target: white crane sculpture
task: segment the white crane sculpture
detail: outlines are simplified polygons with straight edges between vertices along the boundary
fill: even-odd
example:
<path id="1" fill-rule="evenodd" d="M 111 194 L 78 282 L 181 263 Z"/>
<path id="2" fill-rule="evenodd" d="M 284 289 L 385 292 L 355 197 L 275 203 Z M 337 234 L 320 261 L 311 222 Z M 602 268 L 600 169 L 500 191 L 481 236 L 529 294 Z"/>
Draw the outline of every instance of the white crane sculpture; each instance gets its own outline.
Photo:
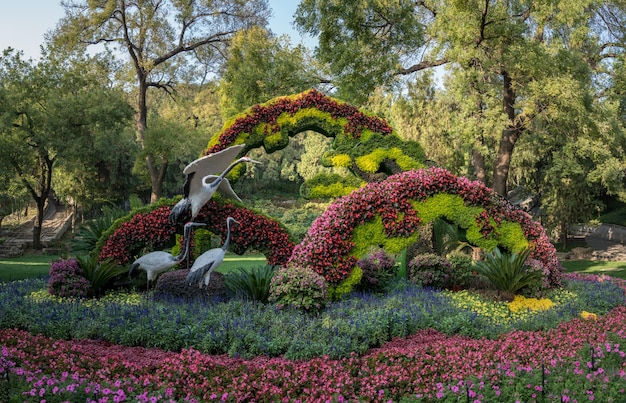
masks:
<path id="1" fill-rule="evenodd" d="M 129 276 L 138 268 L 145 270 L 147 277 L 147 289 L 150 289 L 151 284 L 155 281 L 158 275 L 166 271 L 177 264 L 183 261 L 189 252 L 192 228 L 195 226 L 205 226 L 205 223 L 199 223 L 189 222 L 184 225 L 184 229 L 183 233 L 184 239 L 183 247 L 179 254 L 176 256 L 164 251 L 155 251 L 145 254 L 134 261 L 129 270 Z"/>
<path id="2" fill-rule="evenodd" d="M 226 221 L 227 229 L 227 235 L 224 243 L 222 247 L 210 249 L 199 256 L 195 261 L 186 278 L 186 283 L 190 286 L 196 282 L 201 289 L 203 285 L 208 286 L 211 274 L 223 261 L 230 242 L 230 228 L 231 222 L 240 223 L 232 217 L 228 217 Z"/>
<path id="3" fill-rule="evenodd" d="M 232 188 L 226 176 L 236 165 L 244 162 L 261 163 L 244 156 L 230 163 L 244 148 L 246 144 L 239 144 L 218 152 L 207 155 L 192 162 L 186 166 L 183 172 L 187 176 L 185 181 L 183 198 L 173 207 L 169 216 L 169 222 L 173 224 L 188 221 L 193 221 L 202 207 L 210 200 L 216 191 L 227 197 L 241 201 Z M 218 176 L 214 174 L 221 172 Z"/>

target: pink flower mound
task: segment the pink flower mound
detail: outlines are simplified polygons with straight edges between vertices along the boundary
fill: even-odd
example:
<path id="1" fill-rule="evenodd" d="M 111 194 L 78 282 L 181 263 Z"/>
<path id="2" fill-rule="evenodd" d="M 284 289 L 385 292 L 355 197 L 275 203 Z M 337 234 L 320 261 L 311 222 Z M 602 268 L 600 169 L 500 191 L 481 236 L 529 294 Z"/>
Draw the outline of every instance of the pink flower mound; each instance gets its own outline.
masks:
<path id="1" fill-rule="evenodd" d="M 591 343 L 593 348 L 610 348 L 623 357 L 623 350 L 607 341 L 610 334 L 625 340 L 626 306 L 619 306 L 596 321 L 574 319 L 546 332 L 516 331 L 503 335 L 497 340 L 476 340 L 460 336 L 449 337 L 432 330 L 423 330 L 405 339 L 396 339 L 365 355 L 336 360 L 322 357 L 306 361 L 291 361 L 280 358 L 259 357 L 251 360 L 202 354 L 192 349 L 176 353 L 138 347 L 126 348 L 99 341 L 71 341 L 55 340 L 17 330 L 0 330 L 0 338 L 3 344 L 3 360 L 12 363 L 5 368 L 20 377 L 35 389 L 71 384 L 83 390 L 109 384 L 113 393 L 141 397 L 164 391 L 177 401 L 208 401 L 227 395 L 228 401 L 265 402 L 281 401 L 326 402 L 341 397 L 346 401 L 395 401 L 413 394 L 422 394 L 430 401 L 435 399 L 439 384 L 452 385 L 464 380 L 480 378 L 486 383 L 514 381 L 517 374 L 533 371 L 542 371 L 542 364 L 548 370 L 564 367 L 575 369 L 580 352 Z"/>
<path id="2" fill-rule="evenodd" d="M 277 222 L 246 208 L 227 203 L 223 204 L 211 199 L 200 211 L 195 221 L 207 223 L 207 229 L 217 234 L 226 235 L 226 217 L 231 216 L 241 223 L 232 229 L 231 240 L 231 249 L 238 253 L 242 253 L 249 248 L 253 248 L 265 254 L 269 264 L 279 265 L 285 263 L 291 254 L 294 244 L 289 238 L 287 231 Z M 128 221 L 121 224 L 106 241 L 99 256 L 100 261 L 111 257 L 120 265 L 126 264 L 131 261 L 140 249 L 147 246 L 151 249 L 158 250 L 165 247 L 172 239 L 176 231 L 175 227 L 168 223 L 168 217 L 172 206 L 161 206 L 147 213 L 140 213 L 135 215 Z"/>
<path id="3" fill-rule="evenodd" d="M 481 206 L 486 210 L 475 219 L 485 237 L 493 237 L 495 229 L 490 220 L 495 221 L 496 225 L 504 221 L 516 222 L 520 224 L 527 239 L 533 247 L 532 257 L 542 262 L 548 271 L 548 281 L 551 286 L 559 286 L 562 270 L 558 261 L 555 248 L 549 241 L 543 228 L 526 213 L 514 207 L 483 184 L 463 177 L 458 177 L 441 168 L 430 168 L 422 170 L 411 170 L 394 175 L 381 182 L 369 184 L 333 202 L 327 209 L 312 225 L 302 242 L 294 248 L 290 261 L 298 265 L 311 267 L 331 284 L 338 284 L 349 276 L 356 263 L 356 258 L 349 254 L 354 246 L 352 239 L 354 229 L 380 215 L 386 232 L 389 237 L 399 237 L 411 235 L 421 223 L 418 213 L 412 206 L 411 202 L 421 200 L 439 193 L 453 194 L 462 197 L 467 206 Z"/>

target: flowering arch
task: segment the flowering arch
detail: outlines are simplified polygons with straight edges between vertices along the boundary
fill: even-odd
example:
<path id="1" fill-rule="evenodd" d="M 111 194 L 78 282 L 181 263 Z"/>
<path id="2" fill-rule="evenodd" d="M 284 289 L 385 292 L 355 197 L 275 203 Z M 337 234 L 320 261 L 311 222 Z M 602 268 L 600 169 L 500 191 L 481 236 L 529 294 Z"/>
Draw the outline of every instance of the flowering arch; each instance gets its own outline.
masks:
<path id="1" fill-rule="evenodd" d="M 468 241 L 487 250 L 499 245 L 516 252 L 528 246 L 533 247 L 531 256 L 543 263 L 550 286 L 559 286 L 562 271 L 554 247 L 549 241 L 543 228 L 526 213 L 510 204 L 482 183 L 456 176 L 441 168 L 430 168 L 423 170 L 411 170 L 394 175 L 381 182 L 369 184 L 335 201 L 312 225 L 302 242 L 295 247 L 289 262 L 311 267 L 325 278 L 332 286 L 337 287 L 353 279 L 357 260 L 365 254 L 371 245 L 382 246 L 390 252 L 398 252 L 417 240 L 418 227 L 439 217 L 443 217 L 467 230 Z"/>
<path id="2" fill-rule="evenodd" d="M 276 265 L 285 264 L 292 252 L 294 244 L 285 228 L 278 222 L 244 207 L 226 202 L 222 203 L 216 199 L 212 199 L 201 209 L 194 221 L 206 223 L 208 230 L 225 238 L 226 234 L 226 217 L 232 216 L 240 223 L 231 232 L 231 250 L 242 255 L 247 249 L 252 248 L 261 252 L 266 256 L 268 264 Z M 176 231 L 176 227 L 168 223 L 169 214 L 174 203 L 169 201 L 167 204 L 159 205 L 151 210 L 134 214 L 133 216 L 116 224 L 110 231 L 110 236 L 106 237 L 99 253 L 99 260 L 111 258 L 119 264 L 124 265 L 132 261 L 144 247 L 154 250 L 161 249 L 172 243 Z"/>
<path id="3" fill-rule="evenodd" d="M 423 167 L 424 153 L 419 143 L 412 141 L 403 141 L 394 132 L 391 126 L 382 118 L 370 115 L 349 104 L 327 96 L 316 90 L 312 89 L 296 95 L 275 98 L 263 104 L 257 104 L 226 122 L 222 131 L 213 136 L 203 154 L 206 155 L 220 151 L 232 145 L 246 143 L 245 152 L 255 148 L 263 147 L 269 153 L 287 147 L 290 137 L 307 130 L 313 130 L 326 136 L 335 138 L 333 149 L 323 156 L 322 163 L 327 166 L 338 166 L 350 168 L 354 173 L 368 181 L 372 178 L 379 179 L 376 174 L 394 172 Z M 231 177 L 235 180 L 246 167 L 242 165 L 237 167 Z"/>

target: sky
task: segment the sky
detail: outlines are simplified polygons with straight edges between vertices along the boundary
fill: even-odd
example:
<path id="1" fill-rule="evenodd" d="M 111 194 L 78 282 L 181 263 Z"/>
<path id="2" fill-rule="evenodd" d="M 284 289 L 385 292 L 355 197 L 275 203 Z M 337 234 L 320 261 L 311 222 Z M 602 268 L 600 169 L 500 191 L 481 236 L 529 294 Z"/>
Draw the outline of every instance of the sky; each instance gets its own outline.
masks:
<path id="1" fill-rule="evenodd" d="M 38 59 L 40 52 L 40 47 L 44 42 L 44 33 L 54 28 L 59 19 L 65 14 L 60 4 L 60 0 L 2 0 L 2 10 L 0 17 L 0 52 L 8 47 L 23 51 L 26 58 Z M 301 43 L 311 45 L 311 38 L 303 37 L 292 27 L 293 16 L 299 2 L 292 0 L 269 0 L 268 2 L 273 12 L 273 16 L 270 21 L 270 29 L 277 35 L 288 34 L 291 38 L 291 44 L 295 46 Z"/>

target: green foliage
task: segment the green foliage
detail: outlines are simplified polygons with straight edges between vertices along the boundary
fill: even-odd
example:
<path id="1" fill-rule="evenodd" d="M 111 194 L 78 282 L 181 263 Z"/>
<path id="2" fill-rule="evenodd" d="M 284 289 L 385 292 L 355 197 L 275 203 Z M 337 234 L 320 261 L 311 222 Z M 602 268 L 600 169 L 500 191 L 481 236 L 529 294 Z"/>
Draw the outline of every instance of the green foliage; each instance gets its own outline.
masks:
<path id="1" fill-rule="evenodd" d="M 277 267 L 270 265 L 264 266 L 257 266 L 250 268 L 238 268 L 227 273 L 224 277 L 224 281 L 227 288 L 230 292 L 236 296 L 247 300 L 256 301 L 267 303 L 270 295 L 270 288 L 272 279 Z"/>
<path id="2" fill-rule="evenodd" d="M 336 286 L 328 288 L 328 296 L 330 300 L 338 300 L 347 295 L 350 294 L 361 281 L 363 273 L 361 267 L 355 266 L 348 277 Z"/>
<path id="3" fill-rule="evenodd" d="M 502 253 L 499 248 L 495 248 L 492 252 L 486 254 L 484 260 L 475 262 L 475 270 L 481 275 L 486 277 L 496 289 L 512 293 L 515 293 L 524 287 L 532 287 L 541 282 L 543 275 L 541 271 L 532 270 L 524 264 L 530 253 L 530 249 L 526 249 L 519 253 Z"/>
<path id="4" fill-rule="evenodd" d="M 354 4 L 346 2 L 322 3 L 310 0 L 301 1 L 295 15 L 295 24 L 305 32 L 319 39 L 319 47 L 315 53 L 319 60 L 330 65 L 331 73 L 338 79 L 340 95 L 357 103 L 362 103 L 376 86 L 393 84 L 393 75 L 388 72 L 396 70 L 401 64 L 401 55 L 413 52 L 421 46 L 423 39 L 423 24 L 414 4 L 399 2 L 371 2 Z M 383 31 L 379 27 L 387 27 Z"/>
<path id="5" fill-rule="evenodd" d="M 354 246 L 350 254 L 358 258 L 365 256 L 372 245 L 378 246 L 392 254 L 400 253 L 404 249 L 417 241 L 419 234 L 417 231 L 406 237 L 389 237 L 386 233 L 380 216 L 376 216 L 373 220 L 357 227 L 353 231 L 353 239 Z"/>
<path id="6" fill-rule="evenodd" d="M 412 282 L 418 285 L 439 288 L 447 288 L 454 284 L 453 266 L 444 258 L 435 254 L 422 254 L 414 257 L 409 263 L 407 267 L 407 278 Z"/>
<path id="7" fill-rule="evenodd" d="M 446 258 L 452 266 L 452 277 L 451 282 L 453 287 L 467 288 L 469 281 L 473 276 L 473 260 L 471 256 L 461 252 L 452 252 L 446 256 Z"/>
<path id="8" fill-rule="evenodd" d="M 316 83 L 311 70 L 311 64 L 307 62 L 308 56 L 304 48 L 300 46 L 292 47 L 287 37 L 275 37 L 263 27 L 255 26 L 237 33 L 233 38 L 229 50 L 229 57 L 220 81 L 220 105 L 224 116 L 230 117 L 255 104 L 266 101 L 277 96 L 303 91 L 311 87 Z"/>
<path id="9" fill-rule="evenodd" d="M 338 174 L 327 174 L 321 173 L 306 181 L 300 188 L 300 195 L 308 199 L 325 198 L 337 198 L 348 194 L 352 191 L 362 186 L 365 182 L 355 176 L 342 176 Z"/>
<path id="10" fill-rule="evenodd" d="M 315 312 L 320 310 L 325 306 L 327 297 L 328 287 L 325 278 L 306 267 L 290 266 L 280 267 L 275 273 L 271 281 L 270 294 L 269 301 L 275 303 L 280 307 L 289 307 L 310 312 Z"/>
<path id="11" fill-rule="evenodd" d="M 89 255 L 77 256 L 76 259 L 83 273 L 83 275 L 88 281 L 94 295 L 99 296 L 105 291 L 107 286 L 117 277 L 127 272 L 127 268 L 118 265 L 110 259 L 99 262 L 96 254 L 91 254 Z"/>
<path id="12" fill-rule="evenodd" d="M 104 207 L 102 211 L 102 215 L 94 219 L 87 221 L 79 226 L 74 237 L 70 243 L 72 252 L 75 254 L 89 254 L 94 251 L 99 240 L 102 236 L 112 225 L 115 220 L 124 214 L 123 210 L 115 208 L 108 208 Z"/>

